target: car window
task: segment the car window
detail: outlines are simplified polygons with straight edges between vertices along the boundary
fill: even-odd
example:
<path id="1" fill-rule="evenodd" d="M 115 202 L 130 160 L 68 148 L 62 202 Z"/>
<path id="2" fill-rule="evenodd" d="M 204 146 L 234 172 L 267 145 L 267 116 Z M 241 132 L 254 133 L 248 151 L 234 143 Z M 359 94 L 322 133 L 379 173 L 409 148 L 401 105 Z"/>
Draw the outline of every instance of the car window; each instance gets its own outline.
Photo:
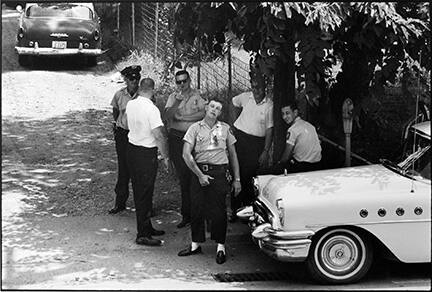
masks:
<path id="1" fill-rule="evenodd" d="M 63 17 L 70 18 L 89 19 L 93 19 L 93 12 L 88 7 L 76 5 L 59 4 L 57 5 L 46 5 L 44 6 L 34 5 L 28 8 L 26 12 L 26 16 L 31 18 L 44 17 Z"/>

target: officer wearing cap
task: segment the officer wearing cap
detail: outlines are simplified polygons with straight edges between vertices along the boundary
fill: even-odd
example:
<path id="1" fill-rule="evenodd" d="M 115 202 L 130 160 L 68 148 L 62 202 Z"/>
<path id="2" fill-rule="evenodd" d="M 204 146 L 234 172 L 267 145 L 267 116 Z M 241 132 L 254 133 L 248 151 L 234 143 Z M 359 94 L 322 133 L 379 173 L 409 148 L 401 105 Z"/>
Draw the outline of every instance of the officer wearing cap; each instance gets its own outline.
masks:
<path id="1" fill-rule="evenodd" d="M 108 211 L 111 214 L 115 214 L 126 209 L 126 202 L 129 196 L 129 188 L 130 174 L 128 170 L 126 158 L 126 151 L 128 143 L 128 135 L 129 131 L 126 114 L 125 113 L 127 103 L 131 100 L 136 98 L 138 94 L 139 83 L 141 76 L 140 74 L 141 68 L 140 66 L 128 66 L 120 72 L 125 80 L 126 86 L 115 93 L 115 94 L 111 102 L 113 109 L 113 128 L 118 164 L 118 175 L 115 190 L 116 195 L 114 208 Z"/>
<path id="2" fill-rule="evenodd" d="M 219 265 L 226 261 L 225 246 L 227 224 L 226 197 L 230 190 L 229 164 L 231 166 L 234 177 L 232 188 L 236 195 L 241 191 L 239 165 L 234 144 L 236 140 L 230 129 L 229 125 L 217 119 L 222 111 L 222 102 L 213 98 L 205 107 L 205 115 L 204 119 L 191 125 L 184 136 L 183 159 L 193 173 L 191 183 L 191 224 L 192 242 L 189 247 L 179 252 L 177 256 L 187 256 L 202 253 L 199 244 L 205 241 L 205 219 L 209 219 L 211 223 L 211 238 L 217 242 L 216 261 Z"/>

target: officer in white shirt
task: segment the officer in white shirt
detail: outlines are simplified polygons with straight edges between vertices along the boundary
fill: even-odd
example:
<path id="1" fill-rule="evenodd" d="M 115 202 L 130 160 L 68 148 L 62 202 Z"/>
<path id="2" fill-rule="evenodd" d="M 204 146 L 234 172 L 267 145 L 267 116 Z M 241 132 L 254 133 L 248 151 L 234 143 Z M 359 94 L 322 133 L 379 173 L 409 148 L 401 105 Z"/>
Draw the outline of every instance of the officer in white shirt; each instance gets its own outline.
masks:
<path id="1" fill-rule="evenodd" d="M 317 170 L 320 168 L 321 154 L 321 147 L 318 135 L 314 126 L 300 117 L 297 105 L 294 101 L 282 107 L 282 117 L 288 126 L 286 137 L 286 145 L 283 154 L 274 169 L 279 169 L 279 173 L 285 169 L 289 172 L 301 172 Z"/>
<path id="2" fill-rule="evenodd" d="M 233 222 L 237 219 L 236 215 L 236 210 L 242 206 L 251 204 L 253 199 L 252 197 L 253 191 L 252 179 L 256 174 L 259 167 L 264 167 L 268 164 L 269 152 L 273 136 L 273 102 L 269 97 L 265 96 L 264 84 L 253 80 L 251 83 L 252 87 L 252 91 L 243 93 L 232 98 L 232 102 L 235 107 L 243 109 L 234 124 L 235 129 L 236 145 L 240 167 L 240 175 L 242 190 L 237 197 L 231 196 L 231 207 L 232 213 L 229 221 Z"/>
<path id="3" fill-rule="evenodd" d="M 170 165 L 164 125 L 161 119 L 161 115 L 159 109 L 155 106 L 151 100 L 153 94 L 154 82 L 151 78 L 143 78 L 140 83 L 139 96 L 135 99 L 128 102 L 126 108 L 126 113 L 129 130 L 128 138 L 129 142 L 127 150 L 127 161 L 129 170 L 131 177 L 137 221 L 137 230 L 138 230 L 136 242 L 138 244 L 153 246 L 160 246 L 163 241 L 153 238 L 152 236 L 164 235 L 164 231 L 154 229 L 151 222 L 152 201 L 158 165 L 157 150 L 159 147 L 167 172 Z"/>

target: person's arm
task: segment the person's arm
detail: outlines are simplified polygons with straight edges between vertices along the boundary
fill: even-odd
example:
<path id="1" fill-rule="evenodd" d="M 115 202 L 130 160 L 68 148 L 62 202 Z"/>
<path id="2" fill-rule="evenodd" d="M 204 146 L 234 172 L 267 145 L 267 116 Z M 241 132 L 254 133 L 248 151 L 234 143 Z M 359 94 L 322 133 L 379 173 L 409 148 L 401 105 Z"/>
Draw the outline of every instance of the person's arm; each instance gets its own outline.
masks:
<path id="1" fill-rule="evenodd" d="M 269 155 L 269 151 L 271 146 L 273 135 L 273 127 L 266 129 L 265 136 L 265 141 L 264 148 L 259 158 L 259 165 L 262 166 L 268 162 Z"/>
<path id="2" fill-rule="evenodd" d="M 159 150 L 162 156 L 163 161 L 165 165 L 166 171 L 169 172 L 170 168 L 170 162 L 169 157 L 168 146 L 166 137 L 165 128 L 164 126 L 160 126 L 156 128 L 151 130 L 156 140 L 156 143 Z"/>
<path id="3" fill-rule="evenodd" d="M 113 107 L 112 113 L 114 121 L 117 121 L 118 118 L 120 113 L 119 109 L 115 107 Z"/>
<path id="4" fill-rule="evenodd" d="M 233 184 L 232 182 L 232 187 L 234 191 L 234 195 L 236 196 L 240 193 L 241 189 L 240 176 L 239 165 L 235 147 L 234 144 L 228 145 L 228 149 L 230 165 L 232 169 L 234 177 Z"/>
<path id="5" fill-rule="evenodd" d="M 279 161 L 279 163 L 284 164 L 287 162 L 292 158 L 293 154 L 294 145 L 288 143 L 287 142 L 283 153 Z"/>
<path id="6" fill-rule="evenodd" d="M 163 114 L 163 119 L 166 120 L 171 120 L 174 116 L 178 108 L 178 107 L 182 100 L 180 99 L 182 98 L 177 98 L 178 94 L 177 92 L 173 93 L 169 96 L 164 109 Z"/>
<path id="7" fill-rule="evenodd" d="M 174 119 L 179 121 L 190 122 L 194 122 L 203 119 L 205 115 L 205 105 L 207 104 L 207 100 L 201 97 L 199 93 L 195 92 L 190 98 L 190 100 L 188 103 L 194 102 L 196 105 L 195 109 L 197 110 L 192 113 L 188 114 L 182 113 L 181 116 L 178 112 L 174 115 Z"/>
<path id="8" fill-rule="evenodd" d="M 193 173 L 198 177 L 199 181 L 202 186 L 209 185 L 209 180 L 214 178 L 210 176 L 203 174 L 201 170 L 199 168 L 195 160 L 192 155 L 193 145 L 186 141 L 185 140 L 183 147 L 183 149 L 182 156 L 186 164 Z"/>
<path id="9" fill-rule="evenodd" d="M 179 116 L 175 114 L 174 117 L 175 120 L 182 121 L 190 122 L 191 121 L 197 121 L 203 119 L 205 115 L 205 111 L 203 109 L 202 111 L 198 111 L 192 114 L 188 115 L 182 115 L 181 118 L 177 117 Z"/>

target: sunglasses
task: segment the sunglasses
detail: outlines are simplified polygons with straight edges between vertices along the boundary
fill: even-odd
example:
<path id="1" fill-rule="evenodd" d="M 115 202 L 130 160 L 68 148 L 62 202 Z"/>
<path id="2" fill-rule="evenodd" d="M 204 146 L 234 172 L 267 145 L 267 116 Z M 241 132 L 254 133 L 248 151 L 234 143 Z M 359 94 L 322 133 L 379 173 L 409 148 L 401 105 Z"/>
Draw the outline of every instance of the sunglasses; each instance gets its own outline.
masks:
<path id="1" fill-rule="evenodd" d="M 178 80 L 174 81 L 177 82 L 175 83 L 179 85 L 180 84 L 184 84 L 188 81 L 188 77 L 187 79 L 182 80 Z"/>

